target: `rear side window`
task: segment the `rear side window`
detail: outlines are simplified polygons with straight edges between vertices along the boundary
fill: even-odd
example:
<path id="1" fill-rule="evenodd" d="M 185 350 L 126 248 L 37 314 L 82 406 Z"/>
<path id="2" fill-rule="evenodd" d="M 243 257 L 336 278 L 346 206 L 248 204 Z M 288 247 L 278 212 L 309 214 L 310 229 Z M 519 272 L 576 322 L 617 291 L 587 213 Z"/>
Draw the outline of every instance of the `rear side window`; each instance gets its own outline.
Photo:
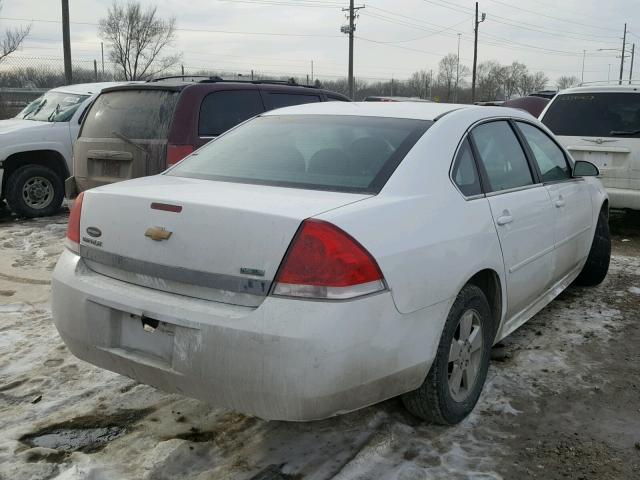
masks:
<path id="1" fill-rule="evenodd" d="M 497 191 L 520 187 L 533 184 L 533 178 L 524 152 L 516 136 L 508 122 L 503 120 L 482 124 L 472 130 L 472 135 L 482 163 L 486 172 L 490 191 Z"/>
<path id="2" fill-rule="evenodd" d="M 293 94 L 281 93 L 277 93 L 269 92 L 268 97 L 269 109 L 274 109 L 303 104 L 320 102 L 320 97 L 316 95 Z"/>
<path id="3" fill-rule="evenodd" d="M 428 121 L 391 118 L 321 115 L 266 115 L 255 118 L 208 144 L 170 170 L 167 174 L 171 175 L 222 181 L 334 191 L 376 193 L 382 188 L 403 158 L 432 123 Z"/>
<path id="4" fill-rule="evenodd" d="M 556 96 L 541 121 L 556 135 L 569 136 L 604 137 L 618 136 L 640 137 L 640 93 L 581 93 L 579 94 L 565 94 Z"/>
<path id="5" fill-rule="evenodd" d="M 121 135 L 131 139 L 166 139 L 172 120 L 179 92 L 162 90 L 125 90 L 102 93 L 96 100 L 87 114 L 81 133 L 82 137 L 97 138 L 116 138 Z"/>
<path id="6" fill-rule="evenodd" d="M 563 152 L 548 135 L 539 129 L 527 123 L 517 122 L 519 128 L 523 134 L 533 154 L 535 161 L 539 168 L 543 182 L 559 181 L 571 178 L 571 172 Z"/>
<path id="7" fill-rule="evenodd" d="M 479 177 L 473 155 L 468 140 L 465 139 L 460 148 L 453 167 L 452 174 L 454 181 L 464 196 L 474 196 L 482 193 Z"/>
<path id="8" fill-rule="evenodd" d="M 220 91 L 209 94 L 203 100 L 200 111 L 198 132 L 200 136 L 217 136 L 248 119 L 263 112 L 264 108 L 260 94 L 258 90 L 231 90 L 229 91 Z"/>

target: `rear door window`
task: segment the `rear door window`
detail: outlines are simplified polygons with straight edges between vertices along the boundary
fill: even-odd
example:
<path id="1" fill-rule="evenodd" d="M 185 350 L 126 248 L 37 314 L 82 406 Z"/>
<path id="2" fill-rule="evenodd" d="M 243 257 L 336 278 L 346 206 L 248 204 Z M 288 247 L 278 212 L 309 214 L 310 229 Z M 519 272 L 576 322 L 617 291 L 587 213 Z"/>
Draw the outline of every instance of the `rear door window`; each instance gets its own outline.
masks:
<path id="1" fill-rule="evenodd" d="M 545 133 L 539 129 L 529 124 L 521 122 L 517 122 L 518 127 L 524 136 L 532 152 L 541 174 L 543 182 L 548 182 L 565 180 L 571 178 L 571 170 L 563 152 L 551 138 Z"/>
<path id="2" fill-rule="evenodd" d="M 330 94 L 327 94 L 326 97 L 327 97 L 327 101 L 335 101 L 348 102 L 351 101 L 345 98 Z"/>
<path id="3" fill-rule="evenodd" d="M 82 130 L 81 136 L 91 138 L 119 138 L 123 136 L 132 139 L 166 139 L 172 122 L 175 108 L 180 92 L 164 90 L 144 90 L 121 90 L 102 93 L 96 100 L 87 114 Z"/>
<path id="4" fill-rule="evenodd" d="M 473 155 L 471 148 L 467 139 L 465 139 L 458 152 L 452 172 L 452 176 L 461 193 L 467 197 L 477 195 L 482 193 L 480 181 Z"/>
<path id="5" fill-rule="evenodd" d="M 578 93 L 558 95 L 552 102 L 541 121 L 556 135 L 567 136 L 606 137 L 616 136 L 640 137 L 640 93 Z"/>
<path id="6" fill-rule="evenodd" d="M 321 101 L 321 99 L 318 95 L 296 94 L 285 93 L 267 92 L 267 102 L 269 110 L 280 108 L 310 103 L 316 103 Z"/>
<path id="7" fill-rule="evenodd" d="M 489 123 L 481 124 L 473 129 L 472 136 L 490 184 L 488 191 L 498 191 L 521 187 L 533 184 L 533 177 L 524 152 L 513 130 L 507 121 L 495 121 Z"/>
<path id="8" fill-rule="evenodd" d="M 217 136 L 248 119 L 261 113 L 265 110 L 260 94 L 258 90 L 231 90 L 227 91 L 220 91 L 209 94 L 203 100 L 200 111 L 198 132 L 200 137 L 207 136 Z"/>

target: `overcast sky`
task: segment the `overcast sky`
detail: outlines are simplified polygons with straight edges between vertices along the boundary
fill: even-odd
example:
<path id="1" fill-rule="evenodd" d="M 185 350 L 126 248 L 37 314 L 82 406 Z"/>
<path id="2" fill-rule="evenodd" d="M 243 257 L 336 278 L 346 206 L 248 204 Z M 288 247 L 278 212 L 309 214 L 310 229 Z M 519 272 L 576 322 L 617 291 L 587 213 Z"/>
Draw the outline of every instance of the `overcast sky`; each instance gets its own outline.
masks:
<path id="1" fill-rule="evenodd" d="M 347 75 L 348 37 L 338 31 L 346 20 L 341 8 L 348 5 L 347 0 L 141 0 L 144 5 L 156 5 L 161 16 L 175 16 L 177 21 L 177 39 L 172 49 L 182 53 L 185 67 L 198 67 L 244 73 L 254 69 L 262 72 L 301 75 L 309 73 L 313 59 L 316 77 L 331 78 Z M 480 11 L 487 14 L 486 21 L 480 25 L 479 61 L 492 59 L 504 63 L 523 61 L 532 71 L 543 70 L 553 82 L 560 75 L 581 76 L 584 49 L 586 53 L 584 81 L 606 80 L 610 69 L 612 79 L 618 76 L 624 22 L 629 24 L 628 41 L 640 43 L 640 0 L 480 0 Z M 357 22 L 355 53 L 355 76 L 368 79 L 404 79 L 418 69 L 436 69 L 441 56 L 457 50 L 459 32 L 461 62 L 471 66 L 473 55 L 473 17 L 475 1 L 469 0 L 365 0 Z M 29 23 L 13 19 L 32 19 L 32 33 L 17 56 L 62 57 L 60 11 L 60 0 L 5 0 L 0 20 L 0 27 Z M 70 0 L 72 55 L 75 60 L 100 60 L 100 40 L 97 35 L 97 23 L 106 13 L 111 0 Z M 615 48 L 619 51 L 597 51 Z"/>

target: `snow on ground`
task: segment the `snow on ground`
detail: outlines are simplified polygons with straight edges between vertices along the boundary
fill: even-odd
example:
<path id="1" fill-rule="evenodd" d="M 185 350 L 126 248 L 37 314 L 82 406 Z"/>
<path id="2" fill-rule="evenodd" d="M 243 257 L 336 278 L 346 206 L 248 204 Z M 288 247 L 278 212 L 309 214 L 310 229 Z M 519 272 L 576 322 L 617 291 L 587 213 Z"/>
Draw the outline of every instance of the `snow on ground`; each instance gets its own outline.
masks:
<path id="1" fill-rule="evenodd" d="M 624 298 L 640 294 L 640 289 L 609 280 L 599 289 L 570 289 L 504 342 L 507 362 L 493 362 L 483 395 L 475 411 L 458 426 L 447 428 L 422 424 L 405 412 L 397 399 L 324 421 L 308 423 L 267 422 L 181 396 L 167 394 L 73 358 L 59 338 L 51 320 L 48 279 L 57 255 L 62 250 L 65 216 L 29 222 L 12 222 L 0 228 L 0 421 L 0 479 L 56 479 L 61 480 L 144 479 L 336 479 L 343 480 L 379 478 L 405 480 L 432 479 L 502 479 L 498 459 L 515 454 L 510 447 L 515 433 L 504 428 L 505 419 L 515 419 L 530 407 L 521 396 L 532 398 L 563 388 L 568 377 L 579 379 L 576 384 L 589 396 L 598 380 L 589 374 L 593 360 L 575 361 L 576 347 L 595 338 L 605 341 L 621 327 L 621 311 L 607 304 L 607 298 Z M 640 259 L 628 255 L 613 258 L 610 277 L 630 276 L 640 281 Z"/>

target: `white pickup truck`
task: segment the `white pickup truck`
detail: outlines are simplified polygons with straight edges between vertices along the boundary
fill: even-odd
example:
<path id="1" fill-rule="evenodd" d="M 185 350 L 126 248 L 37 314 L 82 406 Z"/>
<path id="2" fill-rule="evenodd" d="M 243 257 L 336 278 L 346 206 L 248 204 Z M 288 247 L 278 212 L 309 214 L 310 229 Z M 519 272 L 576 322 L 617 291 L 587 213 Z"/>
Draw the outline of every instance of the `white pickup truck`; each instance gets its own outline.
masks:
<path id="1" fill-rule="evenodd" d="M 117 83 L 91 83 L 73 85 L 52 89 L 28 105 L 14 118 L 0 121 L 0 202 L 3 198 L 13 212 L 23 217 L 37 217 L 51 215 L 58 211 L 64 198 L 64 181 L 72 174 L 72 154 L 73 144 L 78 134 L 84 113 L 95 97 L 105 88 L 119 84 Z"/>

